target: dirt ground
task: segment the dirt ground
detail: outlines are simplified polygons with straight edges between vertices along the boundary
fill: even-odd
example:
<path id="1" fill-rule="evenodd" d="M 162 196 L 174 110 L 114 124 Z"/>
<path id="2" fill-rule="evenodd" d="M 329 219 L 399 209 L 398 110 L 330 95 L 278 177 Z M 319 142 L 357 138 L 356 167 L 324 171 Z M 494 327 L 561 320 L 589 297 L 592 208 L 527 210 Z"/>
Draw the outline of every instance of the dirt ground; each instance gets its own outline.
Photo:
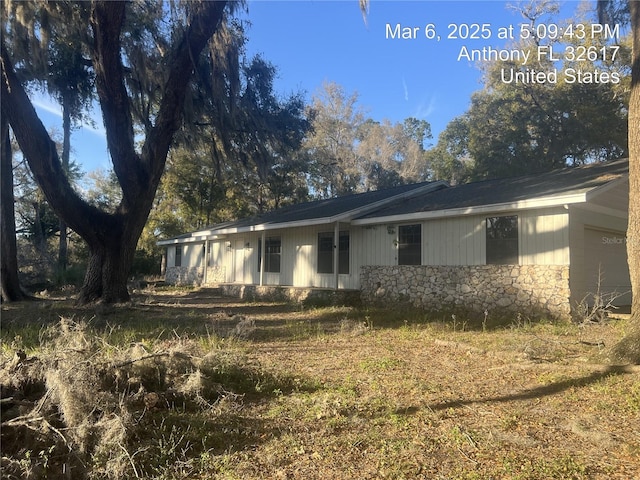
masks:
<path id="1" fill-rule="evenodd" d="M 586 325 L 529 321 L 524 315 L 508 323 L 494 326 L 490 317 L 481 325 L 470 324 L 463 319 L 429 316 L 410 310 L 383 311 L 340 307 L 309 308 L 275 303 L 248 303 L 218 296 L 215 291 L 203 289 L 194 291 L 139 292 L 130 306 L 75 310 L 67 300 L 46 300 L 30 306 L 2 306 L 3 351 L 8 359 L 15 335 L 28 322 L 54 322 L 63 315 L 89 319 L 97 327 L 133 324 L 140 334 L 130 334 L 127 341 L 144 341 L 149 349 L 176 339 L 209 337 L 203 348 L 232 353 L 253 382 L 209 411 L 190 414 L 169 408 L 154 412 L 155 437 L 173 438 L 174 448 L 163 457 L 166 466 L 143 478 L 413 479 L 640 479 L 640 367 L 608 363 L 606 349 L 624 334 L 624 318 Z M 136 451 L 142 451 L 149 440 L 138 434 Z M 133 469 L 138 476 L 145 468 Z"/>

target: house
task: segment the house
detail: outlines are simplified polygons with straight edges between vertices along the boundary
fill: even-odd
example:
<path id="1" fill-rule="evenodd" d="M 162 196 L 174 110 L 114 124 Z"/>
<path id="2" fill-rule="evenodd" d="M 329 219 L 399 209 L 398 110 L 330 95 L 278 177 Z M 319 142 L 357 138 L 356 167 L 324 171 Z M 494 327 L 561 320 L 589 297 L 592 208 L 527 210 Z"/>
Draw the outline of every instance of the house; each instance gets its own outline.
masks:
<path id="1" fill-rule="evenodd" d="M 441 182 L 428 182 L 290 206 L 263 215 L 221 224 L 157 243 L 166 248 L 166 280 L 170 283 L 214 284 L 258 290 L 270 287 L 358 291 L 365 302 L 405 301 L 429 309 L 462 308 L 485 312 L 504 310 L 566 317 L 574 306 L 598 293 L 615 296 L 615 304 L 630 304 L 630 282 L 626 258 L 626 232 L 628 212 L 628 161 L 622 160 L 514 178 L 496 179 L 454 186 Z"/>

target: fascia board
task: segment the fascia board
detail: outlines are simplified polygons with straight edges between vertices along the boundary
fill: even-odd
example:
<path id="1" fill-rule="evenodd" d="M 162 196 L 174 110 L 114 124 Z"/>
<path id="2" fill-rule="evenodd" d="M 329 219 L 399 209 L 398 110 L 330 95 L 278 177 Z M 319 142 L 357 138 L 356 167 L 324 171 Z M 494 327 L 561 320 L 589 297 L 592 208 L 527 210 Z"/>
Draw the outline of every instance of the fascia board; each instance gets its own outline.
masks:
<path id="1" fill-rule="evenodd" d="M 582 210 L 590 212 L 599 213 L 623 219 L 628 219 L 628 212 L 600 205 L 589 203 L 584 203 L 573 205 L 573 207 Z"/>
<path id="2" fill-rule="evenodd" d="M 467 207 L 437 210 L 437 211 L 418 212 L 388 216 L 353 220 L 352 225 L 367 225 L 385 223 L 395 223 L 408 221 L 470 215 L 491 213 L 500 211 L 519 210 L 554 207 L 586 202 L 585 193 L 565 195 L 513 202 Z"/>
<path id="3" fill-rule="evenodd" d="M 379 201 L 329 217 L 323 217 L 289 222 L 260 224 L 237 228 L 221 229 L 215 230 L 219 234 L 225 234 L 246 233 L 268 231 L 289 228 L 304 227 L 331 224 L 338 222 L 351 222 L 353 218 L 366 214 L 395 201 L 410 198 L 415 195 L 426 193 L 438 187 L 449 185 L 443 181 L 438 181 Z"/>
<path id="4" fill-rule="evenodd" d="M 589 201 L 598 196 L 614 188 L 619 186 L 624 183 L 629 181 L 628 173 L 621 177 L 594 188 L 587 192 L 586 196 L 586 200 Z"/>

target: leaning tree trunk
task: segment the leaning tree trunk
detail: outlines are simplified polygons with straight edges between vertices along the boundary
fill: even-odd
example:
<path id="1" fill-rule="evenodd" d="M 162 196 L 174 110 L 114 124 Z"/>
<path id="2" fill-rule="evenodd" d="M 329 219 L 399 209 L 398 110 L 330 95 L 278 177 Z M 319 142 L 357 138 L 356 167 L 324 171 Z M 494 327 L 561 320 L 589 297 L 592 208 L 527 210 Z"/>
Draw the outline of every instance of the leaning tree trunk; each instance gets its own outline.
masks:
<path id="1" fill-rule="evenodd" d="M 148 216 L 162 175 L 173 136 L 180 126 L 186 93 L 195 67 L 195 62 L 223 19 L 226 1 L 194 2 L 190 5 L 189 20 L 183 32 L 176 37 L 173 47 L 167 54 L 167 75 L 159 96 L 158 108 L 153 127 L 148 131 L 139 153 L 137 149 L 120 41 L 128 3 L 112 1 L 94 1 L 92 5 L 91 25 L 93 42 L 93 64 L 96 77 L 96 89 L 102 110 L 108 146 L 115 174 L 122 189 L 123 199 L 114 212 L 109 213 L 86 202 L 71 186 L 52 140 L 41 122 L 16 73 L 4 40 L 0 36 L 0 102 L 34 176 L 55 212 L 88 243 L 90 254 L 89 266 L 78 303 L 97 301 L 108 303 L 127 301 L 129 297 L 126 283 L 136 245 Z"/>
<path id="2" fill-rule="evenodd" d="M 70 165 L 70 147 L 71 125 L 71 116 L 66 99 L 63 99 L 63 143 L 61 159 L 63 168 L 68 176 L 69 175 Z M 59 218 L 59 234 L 58 259 L 57 263 L 59 272 L 61 273 L 66 271 L 68 262 L 68 251 L 67 228 L 67 223 L 61 218 Z"/>
<path id="3" fill-rule="evenodd" d="M 640 364 L 640 1 L 629 1 L 631 15 L 633 42 L 632 67 L 632 81 L 628 120 L 629 160 L 629 216 L 627 232 L 627 251 L 632 290 L 632 308 L 629 333 L 612 349 L 613 360 Z"/>
<path id="4" fill-rule="evenodd" d="M 6 302 L 22 300 L 26 298 L 19 284 L 17 255 L 13 186 L 12 155 L 9 134 L 9 126 L 6 116 L 2 115 L 0 133 L 1 138 L 0 167 L 0 209 L 0 213 L 1 283 L 1 299 Z"/>

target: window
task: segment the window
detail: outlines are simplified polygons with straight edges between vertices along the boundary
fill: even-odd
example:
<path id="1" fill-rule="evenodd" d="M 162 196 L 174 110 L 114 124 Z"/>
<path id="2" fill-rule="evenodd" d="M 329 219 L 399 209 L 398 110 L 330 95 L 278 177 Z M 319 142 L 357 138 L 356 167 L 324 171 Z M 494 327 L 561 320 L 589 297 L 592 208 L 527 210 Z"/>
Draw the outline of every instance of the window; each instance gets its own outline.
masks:
<path id="1" fill-rule="evenodd" d="M 264 272 L 275 273 L 280 273 L 281 247 L 281 237 L 267 237 L 265 240 L 265 252 L 266 250 Z M 262 259 L 262 242 L 259 242 L 258 247 L 258 271 L 260 271 Z"/>
<path id="2" fill-rule="evenodd" d="M 182 246 L 180 245 L 176 245 L 175 250 L 175 265 L 176 267 L 180 267 L 181 266 L 182 254 Z"/>
<path id="3" fill-rule="evenodd" d="M 328 233 L 318 233 L 318 245 L 317 268 L 318 273 L 324 274 L 333 273 L 333 231 Z"/>
<path id="4" fill-rule="evenodd" d="M 421 265 L 421 252 L 422 248 L 421 233 L 421 224 L 415 224 L 413 225 L 404 225 L 399 227 L 398 240 L 398 265 Z"/>
<path id="5" fill-rule="evenodd" d="M 349 268 L 350 260 L 350 239 L 348 231 L 344 231 L 339 233 L 339 247 L 338 270 L 339 274 L 349 274 L 350 270 Z"/>
<path id="6" fill-rule="evenodd" d="M 322 232 L 318 234 L 318 244 L 317 267 L 318 273 L 322 273 L 329 274 L 334 273 L 334 232 Z M 338 252 L 338 274 L 349 274 L 349 231 L 339 231 Z"/>
<path id="7" fill-rule="evenodd" d="M 502 216 L 500 217 L 490 217 L 486 219 L 486 264 L 519 264 L 518 236 L 518 216 Z"/>

